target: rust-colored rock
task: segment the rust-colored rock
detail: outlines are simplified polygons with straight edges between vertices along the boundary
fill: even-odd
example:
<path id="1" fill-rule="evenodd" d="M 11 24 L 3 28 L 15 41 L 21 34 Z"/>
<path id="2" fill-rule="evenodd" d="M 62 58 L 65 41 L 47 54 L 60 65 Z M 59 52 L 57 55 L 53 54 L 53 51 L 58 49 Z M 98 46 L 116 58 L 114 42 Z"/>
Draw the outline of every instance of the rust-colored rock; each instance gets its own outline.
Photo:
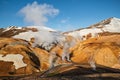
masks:
<path id="1" fill-rule="evenodd" d="M 103 65 L 109 67 L 116 67 L 113 65 L 120 64 L 119 62 L 120 56 L 120 35 L 113 35 L 111 36 L 104 36 L 96 38 L 92 38 L 85 41 L 80 42 L 74 49 L 72 58 L 71 59 L 74 63 L 78 63 L 81 64 L 85 63 L 89 63 L 91 66 L 96 64 Z"/>
<path id="2" fill-rule="evenodd" d="M 28 42 L 20 39 L 4 38 L 0 38 L 0 49 L 1 47 L 0 52 L 0 76 L 5 75 L 3 76 L 8 75 L 13 75 L 28 74 L 32 74 L 33 72 L 37 72 L 40 68 L 40 62 L 38 58 L 35 54 L 30 48 L 30 46 Z"/>
<path id="3" fill-rule="evenodd" d="M 32 74 L 38 72 L 45 71 L 51 68 L 51 67 L 59 65 L 65 63 L 71 63 L 67 61 L 68 60 L 64 61 L 62 60 L 63 50 L 63 46 L 60 46 L 59 44 L 55 46 L 53 46 L 51 50 L 47 51 L 38 47 L 33 47 L 31 46 L 32 42 L 30 43 L 27 41 L 21 39 L 5 38 L 0 38 L 0 76 L 19 75 L 23 75 Z M 119 64 L 120 66 L 120 36 L 118 35 L 114 35 L 110 36 L 103 36 L 95 38 L 91 38 L 87 40 L 81 42 L 77 41 L 75 42 L 80 42 L 74 46 L 68 48 L 68 53 L 70 54 L 72 53 L 71 57 L 70 55 L 70 60 L 74 63 L 85 64 L 89 64 L 93 67 L 95 67 L 95 64 L 101 65 L 105 66 L 119 69 L 120 68 Z M 67 42 L 71 42 L 72 38 L 73 37 L 68 37 L 68 40 L 67 38 L 65 39 L 69 41 Z"/>
<path id="4" fill-rule="evenodd" d="M 0 75 L 2 76 L 11 74 L 15 74 L 14 73 L 15 68 L 12 67 L 14 67 L 13 62 L 8 62 L 0 61 Z"/>

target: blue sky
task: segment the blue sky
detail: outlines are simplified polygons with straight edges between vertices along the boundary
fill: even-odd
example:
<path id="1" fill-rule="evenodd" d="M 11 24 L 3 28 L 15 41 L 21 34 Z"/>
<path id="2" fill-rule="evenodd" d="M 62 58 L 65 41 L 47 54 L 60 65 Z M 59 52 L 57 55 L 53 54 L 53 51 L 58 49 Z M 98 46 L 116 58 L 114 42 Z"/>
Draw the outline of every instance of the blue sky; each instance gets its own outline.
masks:
<path id="1" fill-rule="evenodd" d="M 120 0 L 0 0 L 0 27 L 6 27 L 14 25 L 15 26 L 25 26 L 36 25 L 45 26 L 56 29 L 56 30 L 65 31 L 86 27 L 100 21 L 111 17 L 115 17 L 120 18 Z M 39 11 L 34 11 L 34 15 L 32 12 L 29 12 L 33 10 L 31 9 L 33 5 L 34 5 L 39 8 L 40 8 Z M 44 6 L 45 10 L 40 9 Z M 28 17 L 31 16 L 32 16 L 32 18 Z M 36 16 L 38 15 L 39 17 Z M 29 5 L 29 9 L 28 7 Z M 40 17 L 39 15 L 40 13 Z"/>

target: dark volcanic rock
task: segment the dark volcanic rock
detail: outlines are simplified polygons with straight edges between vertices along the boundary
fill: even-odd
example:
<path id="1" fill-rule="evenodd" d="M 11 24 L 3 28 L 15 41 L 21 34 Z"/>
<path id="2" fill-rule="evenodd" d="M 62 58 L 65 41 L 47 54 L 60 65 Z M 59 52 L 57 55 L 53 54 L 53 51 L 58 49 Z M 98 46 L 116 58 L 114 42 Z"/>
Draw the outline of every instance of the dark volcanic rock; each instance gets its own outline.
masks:
<path id="1" fill-rule="evenodd" d="M 91 69 L 89 65 L 84 65 L 68 64 L 63 64 L 65 65 L 60 65 L 49 70 L 41 74 L 42 73 L 31 74 L 33 75 L 21 76 L 1 77 L 1 79 L 14 80 L 120 80 L 120 70 L 106 67 L 97 65 L 97 69 L 95 70 L 92 69 L 92 67 Z"/>

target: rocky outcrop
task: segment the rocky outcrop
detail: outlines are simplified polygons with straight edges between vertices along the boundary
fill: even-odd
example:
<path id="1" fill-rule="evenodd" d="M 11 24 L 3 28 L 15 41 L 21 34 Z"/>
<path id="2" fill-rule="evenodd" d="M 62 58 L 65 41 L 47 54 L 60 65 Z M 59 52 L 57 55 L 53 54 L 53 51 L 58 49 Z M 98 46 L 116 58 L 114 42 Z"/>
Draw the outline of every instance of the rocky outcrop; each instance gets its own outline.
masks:
<path id="1" fill-rule="evenodd" d="M 21 27 L 11 26 L 7 28 L 0 28 L 0 37 L 11 37 L 17 35 L 21 33 L 30 31 L 35 32 L 39 31 L 38 30 L 37 28 L 33 28 Z"/>
<path id="2" fill-rule="evenodd" d="M 113 35 L 111 36 L 104 36 L 96 38 L 92 38 L 85 41 L 80 42 L 76 47 L 74 47 L 73 55 L 71 59 L 74 63 L 85 64 L 83 63 L 88 64 L 92 65 L 90 66 L 94 68 L 97 66 L 95 66 L 96 64 L 103 65 L 109 67 L 114 67 L 114 69 L 116 64 L 117 66 L 116 65 L 117 69 L 119 65 L 120 68 L 119 63 L 120 65 L 120 39 L 119 41 L 120 35 Z"/>
<path id="3" fill-rule="evenodd" d="M 40 63 L 39 59 L 36 55 L 30 48 L 30 44 L 26 41 L 20 39 L 4 38 L 0 38 L 0 76 L 13 75 L 31 74 L 35 72 L 39 71 L 40 67 Z"/>

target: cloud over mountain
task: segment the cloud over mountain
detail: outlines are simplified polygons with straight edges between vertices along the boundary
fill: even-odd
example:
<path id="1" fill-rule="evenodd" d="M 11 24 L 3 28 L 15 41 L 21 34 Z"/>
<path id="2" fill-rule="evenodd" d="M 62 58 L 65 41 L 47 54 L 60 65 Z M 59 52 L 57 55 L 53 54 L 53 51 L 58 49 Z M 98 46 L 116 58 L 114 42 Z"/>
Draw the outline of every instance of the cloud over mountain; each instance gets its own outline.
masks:
<path id="1" fill-rule="evenodd" d="M 25 22 L 32 23 L 30 24 L 37 25 L 44 26 L 47 21 L 48 21 L 48 17 L 52 17 L 58 15 L 59 11 L 59 10 L 54 8 L 52 5 L 47 4 L 43 3 L 45 4 L 38 4 L 36 1 L 31 4 L 28 4 L 21 9 L 20 9 L 19 13 L 23 15 L 24 17 Z"/>

